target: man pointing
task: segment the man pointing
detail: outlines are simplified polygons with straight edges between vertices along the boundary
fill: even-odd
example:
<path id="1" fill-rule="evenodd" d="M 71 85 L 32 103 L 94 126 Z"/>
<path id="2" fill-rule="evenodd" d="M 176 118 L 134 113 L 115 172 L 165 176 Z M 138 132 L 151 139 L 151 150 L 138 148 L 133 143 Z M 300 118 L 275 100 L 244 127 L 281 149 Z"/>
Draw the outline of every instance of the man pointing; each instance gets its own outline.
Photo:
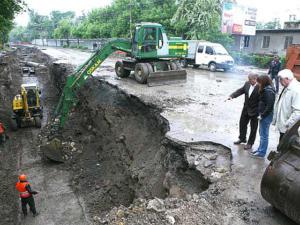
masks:
<path id="1" fill-rule="evenodd" d="M 242 95 L 246 96 L 245 97 L 244 105 L 242 111 L 239 123 L 239 138 L 234 144 L 238 145 L 242 143 L 246 143 L 247 142 L 247 145 L 245 145 L 244 149 L 247 150 L 251 149 L 253 144 L 254 144 L 256 137 L 257 130 L 258 124 L 258 113 L 259 93 L 257 83 L 257 79 L 258 75 L 256 74 L 249 74 L 248 77 L 248 81 L 239 89 L 232 93 L 228 99 L 229 100 L 236 98 Z M 250 121 L 250 125 L 251 129 L 248 141 L 246 139 L 247 131 L 247 127 L 249 123 Z"/>

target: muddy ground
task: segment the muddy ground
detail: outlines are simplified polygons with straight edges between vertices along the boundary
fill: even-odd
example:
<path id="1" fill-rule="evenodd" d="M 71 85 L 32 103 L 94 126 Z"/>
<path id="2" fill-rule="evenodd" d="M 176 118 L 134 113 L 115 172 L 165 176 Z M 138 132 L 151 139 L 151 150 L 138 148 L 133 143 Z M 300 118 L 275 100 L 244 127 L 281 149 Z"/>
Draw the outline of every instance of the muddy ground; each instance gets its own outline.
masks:
<path id="1" fill-rule="evenodd" d="M 2 224 L 85 224 L 259 224 L 285 225 L 294 223 L 275 210 L 261 198 L 259 191 L 260 178 L 268 162 L 250 158 L 247 152 L 232 145 L 237 135 L 237 123 L 242 104 L 242 99 L 224 103 L 225 97 L 242 84 L 246 79 L 245 75 L 230 73 L 213 73 L 203 70 L 188 69 L 188 82 L 184 84 L 150 88 L 137 84 L 131 79 L 116 79 L 113 66 L 117 58 L 109 58 L 80 91 L 79 96 L 80 102 L 72 112 L 62 134 L 64 142 L 66 164 L 57 164 L 41 160 L 39 149 L 40 134 L 38 129 L 29 128 L 10 134 L 11 138 L 1 149 L 1 166 L 0 175 L 5 181 L 5 186 L 2 190 L 0 220 Z M 30 51 L 30 60 L 45 64 L 46 68 L 42 69 L 32 77 L 22 77 L 18 69 L 21 65 L 15 62 L 11 69 L 13 90 L 4 89 L 7 93 L 0 96 L 14 95 L 20 82 L 38 82 L 42 88 L 42 98 L 44 105 L 44 113 L 43 126 L 48 121 L 57 101 L 66 76 L 72 72 L 74 66 L 81 64 L 90 54 L 72 50 L 47 48 L 42 53 L 35 49 Z M 37 207 L 41 214 L 36 218 L 29 217 L 25 220 L 21 218 L 17 194 L 14 189 L 14 183 L 18 172 L 28 173 L 35 189 L 41 192 L 36 197 Z M 272 129 L 270 151 L 276 147 L 277 134 Z M 17 62 L 24 60 L 24 52 L 20 51 L 16 56 L 11 58 Z M 42 136 L 47 135 L 49 130 L 44 126 Z M 10 101 L 6 101 L 5 105 L 9 108 Z"/>

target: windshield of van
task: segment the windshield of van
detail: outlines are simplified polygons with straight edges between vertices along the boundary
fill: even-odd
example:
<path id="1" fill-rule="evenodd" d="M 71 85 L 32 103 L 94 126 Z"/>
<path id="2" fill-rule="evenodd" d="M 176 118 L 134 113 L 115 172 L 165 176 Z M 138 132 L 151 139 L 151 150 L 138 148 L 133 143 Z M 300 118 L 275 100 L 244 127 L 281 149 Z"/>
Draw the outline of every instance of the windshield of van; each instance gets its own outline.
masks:
<path id="1" fill-rule="evenodd" d="M 220 55 L 229 55 L 227 51 L 224 47 L 220 45 L 215 45 L 217 46 L 213 46 L 214 50 L 215 50 L 215 54 Z"/>

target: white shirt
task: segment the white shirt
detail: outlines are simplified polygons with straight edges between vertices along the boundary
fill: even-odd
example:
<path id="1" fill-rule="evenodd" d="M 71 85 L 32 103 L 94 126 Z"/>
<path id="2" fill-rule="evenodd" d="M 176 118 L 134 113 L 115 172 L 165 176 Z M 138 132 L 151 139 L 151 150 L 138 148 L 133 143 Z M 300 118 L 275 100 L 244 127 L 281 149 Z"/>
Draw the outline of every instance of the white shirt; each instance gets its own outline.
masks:
<path id="1" fill-rule="evenodd" d="M 257 84 L 253 85 L 250 84 L 249 93 L 249 98 L 253 92 L 253 91 Z"/>
<path id="2" fill-rule="evenodd" d="M 276 123 L 277 128 L 279 132 L 284 133 L 294 125 L 300 118 L 300 83 L 295 79 L 293 79 L 289 85 L 283 92 L 280 98 L 277 102 L 275 106 L 274 114 L 273 123 Z"/>

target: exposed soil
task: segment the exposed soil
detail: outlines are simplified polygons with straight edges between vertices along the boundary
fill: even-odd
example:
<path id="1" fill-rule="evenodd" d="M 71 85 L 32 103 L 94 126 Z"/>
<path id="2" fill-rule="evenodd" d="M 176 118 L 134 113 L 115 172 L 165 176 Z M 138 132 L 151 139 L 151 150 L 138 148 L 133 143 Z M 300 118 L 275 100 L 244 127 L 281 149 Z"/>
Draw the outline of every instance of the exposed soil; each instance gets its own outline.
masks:
<path id="1" fill-rule="evenodd" d="M 152 105 L 147 105 L 134 96 L 130 96 L 119 90 L 116 86 L 112 86 L 103 81 L 92 78 L 85 84 L 79 95 L 80 103 L 69 117 L 63 132 L 65 150 L 65 157 L 74 175 L 72 185 L 79 195 L 83 197 L 91 217 L 104 215 L 115 206 L 130 206 L 135 199 L 170 198 L 185 199 L 189 196 L 200 193 L 208 188 L 210 183 L 217 180 L 230 171 L 230 162 L 231 156 L 230 149 L 210 143 L 196 143 L 190 144 L 168 139 L 164 136 L 169 129 L 168 122 L 160 115 L 161 111 Z M 56 73 L 52 73 L 52 80 L 65 80 L 63 71 L 67 64 L 59 64 L 61 68 L 56 63 Z"/>

